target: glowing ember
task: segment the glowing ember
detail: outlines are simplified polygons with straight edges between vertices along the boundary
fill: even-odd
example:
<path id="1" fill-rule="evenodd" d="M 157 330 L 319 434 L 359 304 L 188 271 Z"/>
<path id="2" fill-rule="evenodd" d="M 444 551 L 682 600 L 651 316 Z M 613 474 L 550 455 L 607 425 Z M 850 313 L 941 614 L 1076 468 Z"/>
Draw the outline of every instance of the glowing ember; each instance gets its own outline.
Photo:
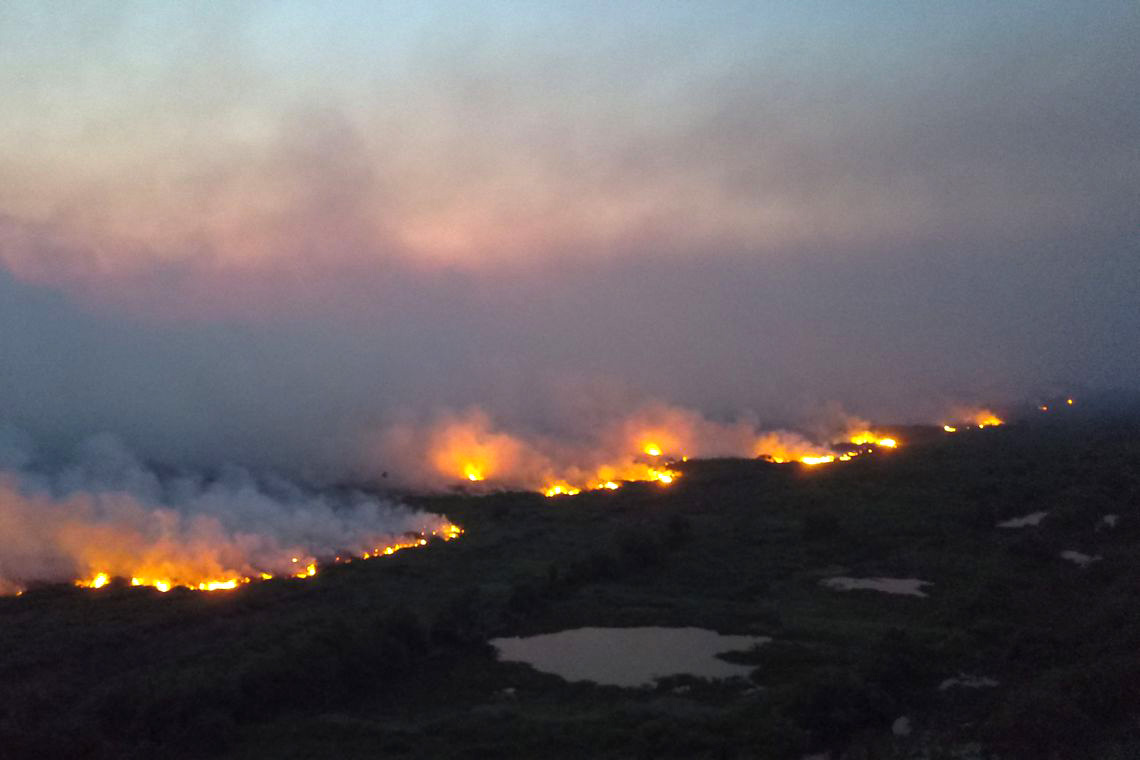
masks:
<path id="1" fill-rule="evenodd" d="M 943 425 L 943 429 L 945 432 L 952 433 L 957 432 L 957 428 L 953 426 L 949 425 Z"/>
<path id="2" fill-rule="evenodd" d="M 643 450 L 648 455 L 652 457 L 657 457 L 661 455 L 662 451 L 657 445 L 650 443 L 645 446 Z"/>
<path id="3" fill-rule="evenodd" d="M 1074 399 L 1072 398 L 1067 398 L 1066 400 L 1066 404 L 1072 406 L 1074 403 Z"/>

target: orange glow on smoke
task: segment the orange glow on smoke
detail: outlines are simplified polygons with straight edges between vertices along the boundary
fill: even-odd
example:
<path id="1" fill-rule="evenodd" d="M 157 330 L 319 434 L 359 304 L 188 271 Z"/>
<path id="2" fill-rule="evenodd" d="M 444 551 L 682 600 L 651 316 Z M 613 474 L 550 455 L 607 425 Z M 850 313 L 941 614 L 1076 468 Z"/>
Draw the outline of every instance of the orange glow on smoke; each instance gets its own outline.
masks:
<path id="1" fill-rule="evenodd" d="M 955 422 L 942 425 L 943 430 L 948 433 L 958 432 L 960 428 L 968 429 L 973 426 L 980 429 L 999 426 L 1004 424 L 1004 420 L 988 409 L 975 409 L 959 410 L 954 416 Z"/>
<path id="2" fill-rule="evenodd" d="M 850 434 L 848 438 L 848 442 L 856 445 L 874 445 L 886 448 L 895 448 L 899 445 L 895 439 L 869 430 L 865 430 Z"/>
<path id="3" fill-rule="evenodd" d="M 776 431 L 762 434 L 755 440 L 752 453 L 754 457 L 763 459 L 779 464 L 790 462 L 801 462 L 807 464 L 821 464 L 833 453 L 826 448 L 810 441 L 801 435 L 790 431 Z"/>
<path id="4" fill-rule="evenodd" d="M 488 417 L 480 412 L 446 419 L 433 429 L 427 439 L 419 442 L 403 442 L 403 447 L 411 449 L 421 447 L 431 467 L 437 475 L 453 482 L 457 480 L 475 483 L 494 480 L 502 473 L 516 468 L 524 452 L 521 442 L 509 435 L 493 431 Z"/>
<path id="5" fill-rule="evenodd" d="M 977 427 L 981 428 L 997 426 L 1004 424 L 1003 420 L 993 413 L 988 411 L 981 411 L 974 416 L 971 420 Z"/>
<path id="6" fill-rule="evenodd" d="M 105 573 L 97 573 L 94 577 L 86 581 L 76 582 L 81 586 L 93 588 L 101 588 L 109 583 L 110 577 Z"/>
<path id="7" fill-rule="evenodd" d="M 833 444 L 821 444 L 810 441 L 799 434 L 787 431 L 780 431 L 764 434 L 757 439 L 754 449 L 754 456 L 778 464 L 795 462 L 812 467 L 837 462 L 847 462 L 859 456 L 869 454 L 880 449 L 894 449 L 899 447 L 899 441 L 891 436 L 862 427 L 866 422 L 859 422 L 860 427 L 850 430 Z M 850 449 L 851 445 L 862 447 L 857 449 Z"/>
<path id="8" fill-rule="evenodd" d="M 477 408 L 445 415 L 425 426 L 405 425 L 380 436 L 379 455 L 385 462 L 397 460 L 411 486 L 430 489 L 449 488 L 465 482 L 478 482 L 485 492 L 517 489 L 534 491 L 549 497 L 573 496 L 591 491 L 615 490 L 630 482 L 649 482 L 669 486 L 682 475 L 672 464 L 688 461 L 692 457 L 755 457 L 778 464 L 795 463 L 811 467 L 854 459 L 901 448 L 907 441 L 850 416 L 829 437 L 813 439 L 790 430 L 759 431 L 747 421 L 715 422 L 692 410 L 652 403 L 625 415 L 598 419 L 577 436 L 563 440 L 536 433 L 508 433 L 496 428 L 489 414 Z M 976 408 L 961 412 L 959 419 L 973 419 L 976 426 L 989 427 L 1003 423 L 993 412 Z M 947 433 L 959 429 L 947 424 Z"/>

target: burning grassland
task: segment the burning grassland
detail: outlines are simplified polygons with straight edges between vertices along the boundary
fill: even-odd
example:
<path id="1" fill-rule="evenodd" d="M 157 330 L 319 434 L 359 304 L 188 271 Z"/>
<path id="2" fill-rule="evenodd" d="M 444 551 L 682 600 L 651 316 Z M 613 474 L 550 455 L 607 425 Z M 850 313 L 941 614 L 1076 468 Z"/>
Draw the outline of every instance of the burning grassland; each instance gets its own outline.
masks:
<path id="1" fill-rule="evenodd" d="M 426 546 L 432 537 L 450 541 L 462 532 L 444 517 L 358 494 L 316 494 L 284 480 L 260 481 L 245 471 L 230 469 L 211 479 L 185 475 L 162 477 L 142 465 L 112 439 L 102 438 L 87 442 L 77 460 L 57 469 L 37 469 L 27 456 L 25 468 L 6 468 L 0 475 L 0 593 L 16 593 L 34 583 L 71 582 L 93 589 L 111 585 L 115 580 L 165 591 L 177 587 L 204 590 L 232 589 L 248 582 L 280 577 L 307 578 L 316 575 L 323 564 L 389 555 L 404 549 Z"/>
<path id="2" fill-rule="evenodd" d="M 70 582 L 96 589 L 120 583 L 166 590 L 178 587 L 207 591 L 233 589 L 247 583 L 275 578 L 311 578 L 328 564 L 381 557 L 457 537 L 462 532 L 446 518 L 359 493 L 318 492 L 281 479 L 258 478 L 238 468 L 225 469 L 208 478 L 187 474 L 161 475 L 143 465 L 111 437 L 96 437 L 83 444 L 73 462 L 50 465 L 38 462 L 28 445 L 0 444 L 0 593 L 13 593 L 39 582 Z M 809 432 L 762 429 L 751 420 L 716 421 L 688 408 L 648 403 L 630 413 L 586 420 L 575 434 L 522 432 L 506 429 L 481 409 L 441 414 L 428 423 L 388 426 L 366 451 L 393 485 L 427 491 L 461 487 L 476 494 L 502 490 L 531 490 L 552 498 L 620 488 L 628 482 L 648 482 L 665 489 L 683 475 L 678 464 L 693 458 L 754 458 L 789 466 L 819 467 L 894 450 L 903 443 L 897 434 L 843 414 Z M 1002 423 L 991 411 L 966 409 L 953 418 L 980 428 Z"/>
<path id="3" fill-rule="evenodd" d="M 897 437 L 862 420 L 842 415 L 810 436 L 791 430 L 763 430 L 749 419 L 725 422 L 710 419 L 693 410 L 662 404 L 648 404 L 631 413 L 615 414 L 584 422 L 574 436 L 559 436 L 507 430 L 480 408 L 442 414 L 426 424 L 396 424 L 382 431 L 367 449 L 373 458 L 368 467 L 375 469 L 378 462 L 403 487 L 433 490 L 462 486 L 475 492 L 511 489 L 539 491 L 549 497 L 573 495 L 590 490 L 614 490 L 629 482 L 653 482 L 666 487 L 681 475 L 675 465 L 690 458 L 729 457 L 762 459 L 776 463 L 796 463 L 813 466 L 841 461 L 899 446 Z"/>

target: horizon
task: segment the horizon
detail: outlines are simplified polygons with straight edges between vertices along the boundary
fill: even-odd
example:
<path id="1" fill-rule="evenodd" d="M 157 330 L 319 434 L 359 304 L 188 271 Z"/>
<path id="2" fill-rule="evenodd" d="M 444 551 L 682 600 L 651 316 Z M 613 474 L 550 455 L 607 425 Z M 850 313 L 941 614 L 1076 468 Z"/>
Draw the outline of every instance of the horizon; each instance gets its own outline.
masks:
<path id="1" fill-rule="evenodd" d="M 0 294 L 0 419 L 60 448 L 108 431 L 148 458 L 213 466 L 228 462 L 334 475 L 359 471 L 366 442 L 396 426 L 479 410 L 509 433 L 576 436 L 585 421 L 635 415 L 644 405 L 667 404 L 718 422 L 748 418 L 776 426 L 818 427 L 840 414 L 891 422 L 936 421 L 957 405 L 1005 405 L 1043 395 L 1140 389 L 1137 308 L 1140 151 L 1134 58 L 1140 13 L 1131 3 L 916 7 L 724 2 L 715 5 L 371 4 L 13 5 L 0 10 Z"/>

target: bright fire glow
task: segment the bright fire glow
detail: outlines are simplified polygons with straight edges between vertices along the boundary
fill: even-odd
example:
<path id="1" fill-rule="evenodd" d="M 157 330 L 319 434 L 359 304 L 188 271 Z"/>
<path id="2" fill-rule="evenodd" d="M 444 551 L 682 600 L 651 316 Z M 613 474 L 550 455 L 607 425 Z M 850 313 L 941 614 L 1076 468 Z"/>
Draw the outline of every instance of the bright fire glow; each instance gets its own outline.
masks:
<path id="1" fill-rule="evenodd" d="M 101 572 L 94 575 L 91 579 L 76 582 L 79 586 L 98 589 L 103 587 L 109 583 L 110 579 L 108 574 Z"/>
<path id="2" fill-rule="evenodd" d="M 875 445 L 888 448 L 896 448 L 898 444 L 896 440 L 890 437 L 883 436 L 872 431 L 867 430 L 854 433 L 848 437 L 848 442 L 857 445 Z"/>
<path id="3" fill-rule="evenodd" d="M 777 464 L 795 462 L 810 466 L 850 461 L 854 458 L 872 453 L 879 448 L 895 449 L 900 445 L 897 439 L 864 427 L 865 422 L 859 421 L 832 444 L 820 444 L 811 441 L 799 434 L 788 431 L 777 431 L 763 434 L 757 439 L 754 449 L 755 456 Z M 850 445 L 863 447 L 855 450 L 849 449 Z"/>
<path id="4" fill-rule="evenodd" d="M 753 456 L 778 464 L 797 461 L 813 460 L 811 463 L 822 463 L 825 458 L 833 454 L 829 447 L 814 443 L 798 433 L 787 431 L 774 431 L 762 434 L 755 440 L 752 450 Z"/>
<path id="5" fill-rule="evenodd" d="M 164 593 L 176 587 L 200 591 L 217 591 L 232 590 L 256 580 L 265 581 L 275 577 L 272 573 L 261 571 L 252 576 L 194 579 L 173 571 L 169 576 L 153 576 L 142 571 L 130 577 L 130 586 L 150 587 Z M 429 542 L 425 534 L 385 546 L 379 546 L 362 553 L 359 558 L 366 559 L 382 556 L 389 556 L 401 550 L 427 546 Z M 111 581 L 113 576 L 108 572 L 99 571 L 86 578 L 75 581 L 76 586 L 95 589 L 105 588 Z M 320 565 L 316 559 L 306 560 L 302 569 L 290 575 L 297 579 L 307 579 L 318 575 Z M 449 524 L 442 529 L 429 534 L 448 541 L 458 538 L 463 532 L 459 525 Z M 333 564 L 351 562 L 353 557 L 337 556 Z M 291 557 L 290 563 L 301 564 L 301 557 Z"/>
<path id="6" fill-rule="evenodd" d="M 1005 424 L 1003 420 L 991 412 L 984 411 L 977 414 L 972 420 L 979 428 L 998 426 Z"/>
<path id="7" fill-rule="evenodd" d="M 617 490 L 622 486 L 622 482 L 657 482 L 663 485 L 668 485 L 674 482 L 680 476 L 679 472 L 669 469 L 640 466 L 624 471 L 624 475 L 615 475 L 616 469 L 608 466 L 600 469 L 601 473 L 597 479 L 591 480 L 582 487 L 575 486 L 564 480 L 557 481 L 540 490 L 547 497 L 578 495 L 584 490 Z"/>
<path id="8" fill-rule="evenodd" d="M 564 482 L 555 484 L 545 489 L 543 492 L 545 496 L 550 497 L 565 495 L 575 495 L 581 492 L 580 489 L 574 487 Z"/>
<path id="9" fill-rule="evenodd" d="M 943 425 L 943 429 L 945 432 L 952 433 L 957 432 L 957 427 L 949 425 Z"/>
<path id="10" fill-rule="evenodd" d="M 615 490 L 630 482 L 654 482 L 669 486 L 682 474 L 672 466 L 696 457 L 755 457 L 778 464 L 795 463 L 811 466 L 842 462 L 906 446 L 906 442 L 887 431 L 875 428 L 867 421 L 847 416 L 823 439 L 788 430 L 763 431 L 747 421 L 715 422 L 692 410 L 651 403 L 628 414 L 589 421 L 575 435 L 559 440 L 538 432 L 504 432 L 481 408 L 446 413 L 428 424 L 399 426 L 382 432 L 377 438 L 377 455 L 387 465 L 393 461 L 402 473 L 399 478 L 413 487 L 432 489 L 451 488 L 462 482 L 479 482 L 481 491 L 526 489 L 551 497 L 566 497 L 599 490 Z M 989 427 L 1003 422 L 993 412 L 975 407 L 962 410 L 954 419 L 972 420 L 971 426 Z M 959 429 L 947 424 L 948 433 Z"/>

